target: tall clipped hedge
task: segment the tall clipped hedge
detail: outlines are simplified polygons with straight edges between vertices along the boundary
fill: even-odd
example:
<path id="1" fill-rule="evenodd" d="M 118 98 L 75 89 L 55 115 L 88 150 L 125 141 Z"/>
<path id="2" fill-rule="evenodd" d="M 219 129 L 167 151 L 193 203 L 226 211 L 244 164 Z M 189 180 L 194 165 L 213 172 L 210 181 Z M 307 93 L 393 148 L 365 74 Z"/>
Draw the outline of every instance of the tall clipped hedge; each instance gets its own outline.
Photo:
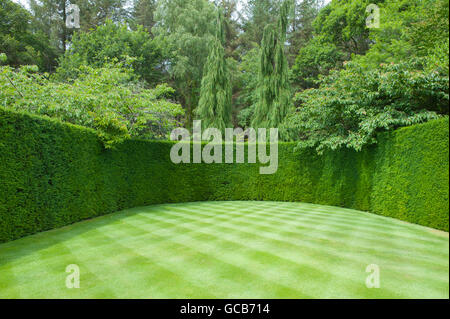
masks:
<path id="1" fill-rule="evenodd" d="M 0 242 L 8 241 L 30 234 L 131 207 L 162 203 L 213 200 L 254 200 L 299 201 L 340 206 L 364 210 L 448 231 L 449 187 L 449 121 L 444 119 L 401 129 L 381 136 L 379 144 L 358 152 L 347 150 L 332 152 L 319 156 L 313 151 L 293 151 L 294 144 L 284 143 L 279 144 L 279 169 L 274 175 L 259 175 L 260 164 L 173 164 L 168 156 L 173 143 L 130 140 L 112 150 L 105 150 L 95 131 L 49 119 L 0 109 Z"/>
<path id="2" fill-rule="evenodd" d="M 448 231 L 449 227 L 449 123 L 448 119 L 433 121 L 424 124 L 403 128 L 388 134 L 384 134 L 381 138 L 375 159 L 375 170 L 373 176 L 373 186 L 370 195 L 370 210 L 376 213 L 423 225 Z"/>
<path id="3" fill-rule="evenodd" d="M 6 241 L 37 232 L 65 225 L 81 220 L 135 206 L 163 202 L 170 197 L 170 191 L 167 187 L 166 176 L 170 175 L 175 168 L 168 159 L 170 145 L 166 143 L 149 143 L 138 141 L 130 141 L 115 151 L 105 150 L 95 132 L 89 129 L 24 114 L 14 113 L 0 109 L 0 241 Z"/>

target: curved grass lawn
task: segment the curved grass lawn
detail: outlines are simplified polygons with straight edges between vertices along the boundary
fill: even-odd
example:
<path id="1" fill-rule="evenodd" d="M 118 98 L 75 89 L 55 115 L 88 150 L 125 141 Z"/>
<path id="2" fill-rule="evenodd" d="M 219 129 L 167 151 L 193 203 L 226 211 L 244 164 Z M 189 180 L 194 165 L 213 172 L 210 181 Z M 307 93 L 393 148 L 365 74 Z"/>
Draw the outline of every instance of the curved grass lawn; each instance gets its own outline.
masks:
<path id="1" fill-rule="evenodd" d="M 132 209 L 43 233 L 0 245 L 0 298 L 449 298 L 449 239 L 446 233 L 363 212 L 333 207 L 308 204 L 268 202 L 205 202 L 197 203 L 159 205 Z M 66 289 L 66 267 L 69 263 L 80 266 L 80 289 Z M 380 288 L 368 289 L 365 283 L 367 275 L 366 268 L 369 264 L 377 264 L 380 269 Z"/>

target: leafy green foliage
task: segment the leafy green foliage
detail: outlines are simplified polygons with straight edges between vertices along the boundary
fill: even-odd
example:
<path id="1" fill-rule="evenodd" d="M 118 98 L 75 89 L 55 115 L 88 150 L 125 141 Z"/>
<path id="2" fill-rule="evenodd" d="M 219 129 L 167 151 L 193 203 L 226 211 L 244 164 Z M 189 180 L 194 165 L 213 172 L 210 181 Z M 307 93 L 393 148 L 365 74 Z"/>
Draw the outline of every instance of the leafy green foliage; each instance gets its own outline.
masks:
<path id="1" fill-rule="evenodd" d="M 244 1 L 240 1 L 242 6 L 241 23 L 242 32 L 239 36 L 239 46 L 237 49 L 242 55 L 253 49 L 261 44 L 264 29 L 268 24 L 277 23 L 283 1 L 281 0 L 248 0 Z M 292 65 L 300 49 L 303 47 L 312 39 L 314 30 L 313 22 L 322 6 L 324 1 L 320 0 L 287 0 L 289 3 L 289 10 L 287 16 L 289 21 L 287 22 L 286 53 L 289 64 Z"/>
<path id="2" fill-rule="evenodd" d="M 377 2 L 380 7 L 380 28 L 364 29 L 364 21 L 353 14 L 359 11 L 364 18 L 363 9 L 367 1 L 356 1 L 348 2 L 334 1 L 320 12 L 315 22 L 319 35 L 301 50 L 293 70 L 293 79 L 301 89 L 316 88 L 311 90 L 301 91 L 296 95 L 297 109 L 285 122 L 282 129 L 285 138 L 299 140 L 299 147 L 314 147 L 319 151 L 348 147 L 359 150 L 366 144 L 375 143 L 378 132 L 429 120 L 448 113 L 449 92 L 448 61 L 448 0 L 418 1 L 395 0 Z M 344 67 L 342 71 L 328 71 Z M 343 62 L 350 57 L 352 62 Z M 328 41 L 336 46 L 326 45 Z M 366 42 L 371 45 L 364 48 Z"/>
<path id="3" fill-rule="evenodd" d="M 240 60 L 240 47 L 242 43 L 239 38 L 242 35 L 241 30 L 241 24 L 240 24 L 242 16 L 239 11 L 238 0 L 214 0 L 213 2 L 215 3 L 217 8 L 223 12 L 223 20 L 225 41 L 223 45 L 225 50 L 225 54 L 227 58 L 231 58 L 234 60 Z"/>
<path id="4" fill-rule="evenodd" d="M 120 61 L 126 62 L 130 62 L 137 75 L 151 84 L 158 82 L 162 72 L 158 68 L 162 61 L 161 51 L 156 41 L 152 40 L 148 32 L 144 31 L 143 26 L 137 26 L 135 31 L 130 30 L 126 24 L 117 25 L 108 19 L 105 24 L 96 28 L 90 32 L 76 32 L 73 36 L 70 49 L 62 57 L 56 74 L 56 78 L 62 80 L 68 80 L 75 79 L 81 66 L 86 65 L 95 68 L 103 67 L 109 61 L 115 58 Z"/>
<path id="5" fill-rule="evenodd" d="M 366 8 L 370 3 L 379 4 L 384 1 L 355 0 L 349 1 L 338 1 L 334 0 L 320 11 L 316 19 L 313 24 L 317 34 L 323 36 L 326 41 L 333 44 L 338 48 L 347 54 L 347 60 L 353 54 L 364 54 L 369 48 L 369 41 L 368 41 L 370 29 L 366 28 Z"/>
<path id="6" fill-rule="evenodd" d="M 341 147 L 347 147 L 359 150 L 366 144 L 375 143 L 376 134 L 380 131 L 392 129 L 401 126 L 406 126 L 437 118 L 441 114 L 448 114 L 449 92 L 449 78 L 432 71 L 423 70 L 421 62 L 383 65 L 375 69 L 366 70 L 355 63 L 348 63 L 345 70 L 332 72 L 329 76 L 323 79 L 319 88 L 307 90 L 296 94 L 296 100 L 299 104 L 296 112 L 287 118 L 282 131 L 288 138 L 300 140 L 298 146 L 302 148 L 307 147 L 315 147 L 317 151 L 321 152 L 325 149 L 337 149 Z"/>
<path id="7" fill-rule="evenodd" d="M 302 46 L 299 51 L 292 69 L 293 74 L 292 79 L 293 83 L 301 89 L 305 89 L 317 87 L 317 81 L 321 75 L 328 75 L 331 70 L 336 68 L 339 69 L 343 67 L 343 62 L 350 60 L 355 55 L 364 55 L 370 48 L 370 29 L 366 27 L 366 9 L 369 4 L 374 3 L 380 5 L 383 1 L 355 0 L 351 1 L 332 1 L 326 6 L 320 10 L 312 24 L 314 28 L 314 34 L 307 43 Z M 387 12 L 383 17 L 388 17 Z"/>
<path id="8" fill-rule="evenodd" d="M 169 60 L 168 69 L 171 76 L 174 80 L 174 86 L 178 94 L 181 95 L 181 100 L 186 109 L 186 116 L 185 123 L 186 127 L 192 126 L 193 112 L 198 103 L 203 69 L 205 64 L 213 41 L 215 36 L 215 30 L 216 10 L 213 4 L 207 0 L 160 0 L 155 14 L 155 18 L 157 25 L 152 30 L 157 40 L 161 41 L 164 52 L 164 56 Z"/>
<path id="9" fill-rule="evenodd" d="M 133 8 L 131 14 L 130 24 L 135 28 L 139 25 L 143 26 L 145 30 L 146 30 L 150 33 L 152 28 L 155 24 L 154 14 L 156 10 L 157 0 L 133 0 Z"/>
<path id="10" fill-rule="evenodd" d="M 257 127 L 277 127 L 283 120 L 289 110 L 291 97 L 287 59 L 284 50 L 284 44 L 286 40 L 287 17 L 288 9 L 288 3 L 286 0 L 281 7 L 280 12 L 280 17 L 277 26 L 273 25 L 269 25 L 265 28 L 261 46 L 261 54 L 260 69 L 258 83 L 258 101 L 257 101 L 252 122 L 252 126 Z"/>
<path id="11" fill-rule="evenodd" d="M 318 14 L 323 1 L 319 0 L 291 0 L 292 4 L 291 7 L 291 11 L 289 15 L 289 24 L 287 38 L 289 45 L 287 49 L 287 57 L 290 65 L 294 64 L 296 57 L 301 49 L 305 47 L 313 38 L 314 34 L 314 29 L 313 22 Z"/>
<path id="12" fill-rule="evenodd" d="M 249 127 L 251 124 L 251 119 L 253 115 L 254 109 L 258 99 L 257 89 L 258 85 L 258 73 L 260 66 L 260 50 L 258 46 L 249 51 L 243 56 L 238 68 L 239 73 L 238 74 L 239 95 L 235 104 L 239 111 L 237 118 L 239 126 L 244 127 Z"/>
<path id="13" fill-rule="evenodd" d="M 260 44 L 262 40 L 263 34 L 262 32 L 267 25 L 277 22 L 279 14 L 279 0 L 249 0 L 242 4 L 244 13 L 243 17 L 242 28 L 244 32 L 241 36 L 240 39 L 242 45 L 245 49 L 249 50 Z"/>
<path id="14" fill-rule="evenodd" d="M 426 3 L 427 7 L 422 12 L 423 15 L 420 20 L 412 25 L 408 30 L 407 36 L 409 41 L 414 48 L 415 55 L 422 57 L 426 57 L 427 61 L 427 68 L 448 76 L 449 74 L 449 0 L 437 0 L 430 3 Z"/>
<path id="15" fill-rule="evenodd" d="M 300 49 L 296 58 L 295 63 L 292 68 L 292 82 L 301 89 L 305 89 L 317 87 L 317 82 L 320 76 L 324 76 L 328 75 L 330 70 L 341 66 L 344 60 L 345 54 L 340 50 L 333 43 L 329 43 L 323 36 L 317 36 L 310 41 L 306 46 Z"/>
<path id="16" fill-rule="evenodd" d="M 7 54 L 7 63 L 12 66 L 17 67 L 26 64 L 37 64 L 41 70 L 49 71 L 53 69 L 56 53 L 49 41 L 43 33 L 34 31 L 32 27 L 32 16 L 23 8 L 19 5 L 9 0 L 0 0 L 0 52 Z"/>
<path id="17" fill-rule="evenodd" d="M 66 28 L 65 21 L 68 12 L 66 12 L 67 7 L 71 2 L 68 0 L 29 0 L 28 2 L 31 14 L 33 17 L 33 28 L 44 34 L 59 56 L 61 54 L 66 50 L 67 43 L 71 36 L 73 30 Z M 79 0 L 78 3 L 79 3 L 83 0 Z"/>
<path id="18" fill-rule="evenodd" d="M 380 3 L 380 27 L 370 29 L 369 39 L 372 44 L 365 55 L 357 57 L 356 61 L 365 66 L 375 68 L 381 63 L 399 63 L 415 57 L 426 57 L 436 48 L 447 42 L 449 37 L 449 17 L 448 0 L 396 0 Z"/>
<path id="19" fill-rule="evenodd" d="M 206 128 L 216 128 L 225 133 L 225 128 L 231 127 L 231 97 L 232 91 L 229 73 L 223 45 L 225 42 L 225 36 L 223 26 L 223 13 L 218 9 L 216 38 L 213 42 L 212 47 L 205 66 L 201 87 L 199 104 L 196 110 L 196 114 L 198 119 L 202 120 L 202 125 Z"/>
<path id="20" fill-rule="evenodd" d="M 98 130 L 106 146 L 110 147 L 132 136 L 142 138 L 166 138 L 168 131 L 177 125 L 176 117 L 183 114 L 182 107 L 165 99 L 165 97 L 173 94 L 173 90 L 165 85 L 158 86 L 154 89 L 146 89 L 138 82 L 134 80 L 135 76 L 130 69 L 125 69 L 121 63 L 110 63 L 101 68 L 94 68 L 83 66 L 78 70 L 78 77 L 72 84 L 66 83 L 54 82 L 48 79 L 48 75 L 35 73 L 36 69 L 25 67 L 15 71 L 9 67 L 1 67 L 0 72 L 0 105 L 8 108 L 57 118 L 63 121 L 88 127 Z"/>
<path id="21" fill-rule="evenodd" d="M 104 24 L 106 20 L 111 20 L 118 24 L 122 22 L 128 17 L 128 10 L 125 9 L 126 0 L 33 0 L 28 0 L 31 12 L 33 16 L 33 27 L 40 32 L 44 34 L 54 48 L 62 55 L 68 47 L 73 34 L 76 29 L 71 29 L 66 27 L 66 18 L 71 13 L 67 11 L 69 4 L 76 4 L 80 9 L 80 30 L 83 32 L 88 32 L 92 29 Z"/>

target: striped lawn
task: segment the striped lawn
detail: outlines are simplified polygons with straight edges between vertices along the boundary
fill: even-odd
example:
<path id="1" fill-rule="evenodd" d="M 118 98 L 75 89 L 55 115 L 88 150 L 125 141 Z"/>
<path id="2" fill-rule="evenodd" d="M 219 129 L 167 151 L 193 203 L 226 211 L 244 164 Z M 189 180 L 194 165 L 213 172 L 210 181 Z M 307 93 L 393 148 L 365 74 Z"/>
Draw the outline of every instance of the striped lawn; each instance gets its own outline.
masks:
<path id="1" fill-rule="evenodd" d="M 204 202 L 196 203 L 159 205 L 132 209 L 61 228 L 0 245 L 0 298 L 449 298 L 449 238 L 447 233 L 359 211 L 310 204 L 267 202 Z M 66 289 L 66 267 L 69 263 L 79 265 L 81 273 L 81 287 L 77 289 Z M 376 264 L 380 269 L 380 288 L 366 288 L 366 266 Z"/>

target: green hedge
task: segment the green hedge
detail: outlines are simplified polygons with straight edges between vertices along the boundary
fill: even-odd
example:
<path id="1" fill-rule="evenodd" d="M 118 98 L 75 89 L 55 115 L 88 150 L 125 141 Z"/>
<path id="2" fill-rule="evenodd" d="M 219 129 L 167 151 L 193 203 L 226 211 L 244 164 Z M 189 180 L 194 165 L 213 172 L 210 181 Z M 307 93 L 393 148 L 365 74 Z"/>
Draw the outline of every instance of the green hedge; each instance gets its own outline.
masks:
<path id="1" fill-rule="evenodd" d="M 318 156 L 312 151 L 293 151 L 293 144 L 283 142 L 279 147 L 279 168 L 275 175 L 259 175 L 259 164 L 173 164 L 169 158 L 171 142 L 128 141 L 114 150 L 105 150 L 95 132 L 82 127 L 66 124 L 53 120 L 0 109 L 0 242 L 8 241 L 30 234 L 127 208 L 158 203 L 215 200 L 254 200 L 299 201 L 340 206 L 364 210 L 448 231 L 449 159 L 448 118 L 402 129 L 381 136 L 379 144 L 359 152 L 345 150 Z"/>
<path id="2" fill-rule="evenodd" d="M 373 185 L 370 198 L 370 210 L 375 213 L 443 230 L 449 231 L 449 122 L 447 118 L 423 124 L 404 128 L 388 134 L 384 134 L 381 138 L 375 159 L 375 170 L 373 176 Z"/>

